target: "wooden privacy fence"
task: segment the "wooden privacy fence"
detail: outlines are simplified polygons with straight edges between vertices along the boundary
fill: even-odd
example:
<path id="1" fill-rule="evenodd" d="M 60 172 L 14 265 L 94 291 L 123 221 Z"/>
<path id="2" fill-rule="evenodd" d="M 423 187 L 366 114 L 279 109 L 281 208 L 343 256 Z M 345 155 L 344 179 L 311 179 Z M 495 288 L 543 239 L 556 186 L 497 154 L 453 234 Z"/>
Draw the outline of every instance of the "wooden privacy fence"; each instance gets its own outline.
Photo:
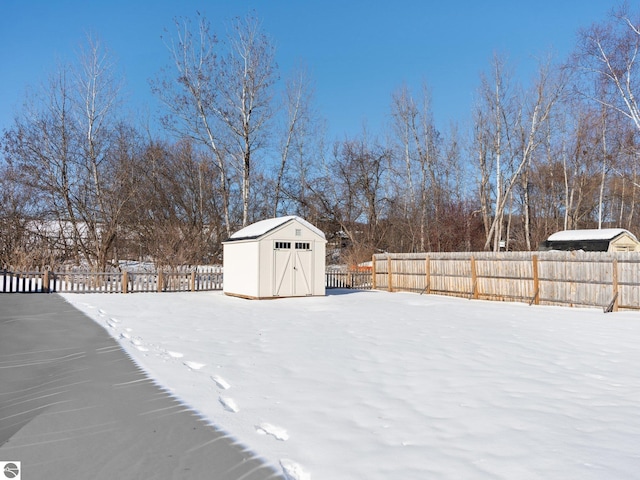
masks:
<path id="1" fill-rule="evenodd" d="M 640 309 L 640 252 L 623 252 L 615 253 L 593 252 L 481 252 L 467 253 L 448 253 L 396 254 L 377 254 L 373 256 L 372 275 L 373 288 L 391 291 L 408 291 L 449 295 L 478 299 L 527 302 L 531 304 L 562 305 L 586 307 L 601 307 L 608 311 L 615 311 L 619 309 Z"/>
<path id="2" fill-rule="evenodd" d="M 35 270 L 24 272 L 13 272 L 6 270 L 0 271 L 0 292 L 10 293 L 15 292 L 33 293 L 37 292 L 82 293 L 120 293 L 153 292 L 200 291 L 222 290 L 222 266 L 212 266 L 182 271 L 165 271 L 161 270 L 153 272 L 137 271 L 119 271 L 99 273 L 76 270 L 59 271 Z"/>

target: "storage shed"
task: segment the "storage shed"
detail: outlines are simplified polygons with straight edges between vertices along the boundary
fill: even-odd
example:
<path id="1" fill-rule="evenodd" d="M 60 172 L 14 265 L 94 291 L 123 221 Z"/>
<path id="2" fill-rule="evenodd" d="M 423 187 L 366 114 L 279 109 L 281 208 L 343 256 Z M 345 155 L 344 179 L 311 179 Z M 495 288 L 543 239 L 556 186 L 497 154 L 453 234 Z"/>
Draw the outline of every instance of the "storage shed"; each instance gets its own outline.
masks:
<path id="1" fill-rule="evenodd" d="M 615 252 L 640 251 L 640 243 L 634 235 L 625 229 L 616 228 L 602 229 L 568 230 L 555 233 L 548 237 L 548 239 L 540 244 L 540 250 L 556 250 L 571 251 L 575 250 L 590 251 Z"/>
<path id="2" fill-rule="evenodd" d="M 324 233 L 305 220 L 297 216 L 286 216 L 259 221 L 240 230 L 223 243 L 223 257 L 224 273 L 223 292 L 228 295 L 254 299 L 325 295 L 325 262 L 326 240 Z"/>

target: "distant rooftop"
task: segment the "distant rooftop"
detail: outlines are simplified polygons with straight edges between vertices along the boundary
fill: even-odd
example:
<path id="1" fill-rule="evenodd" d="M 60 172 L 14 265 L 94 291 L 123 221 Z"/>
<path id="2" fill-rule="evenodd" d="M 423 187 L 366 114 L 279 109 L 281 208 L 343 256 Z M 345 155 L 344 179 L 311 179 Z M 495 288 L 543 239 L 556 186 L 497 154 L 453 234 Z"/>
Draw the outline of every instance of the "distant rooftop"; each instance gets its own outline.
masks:
<path id="1" fill-rule="evenodd" d="M 594 229 L 572 230 L 566 230 L 555 233 L 548 237 L 548 241 L 567 241 L 590 240 L 611 240 L 624 233 L 628 234 L 632 238 L 637 241 L 636 237 L 626 229 L 618 228 L 608 228 L 606 229 Z"/>

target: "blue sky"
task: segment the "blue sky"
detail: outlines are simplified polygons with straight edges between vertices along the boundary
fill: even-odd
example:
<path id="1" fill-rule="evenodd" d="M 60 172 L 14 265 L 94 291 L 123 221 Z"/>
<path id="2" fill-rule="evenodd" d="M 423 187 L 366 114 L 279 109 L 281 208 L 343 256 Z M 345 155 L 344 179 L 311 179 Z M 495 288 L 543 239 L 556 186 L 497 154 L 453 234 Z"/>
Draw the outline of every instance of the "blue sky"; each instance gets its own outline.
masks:
<path id="1" fill-rule="evenodd" d="M 154 113 L 156 108 L 147 83 L 170 59 L 160 36 L 165 28 L 171 28 L 174 17 L 195 15 L 198 10 L 211 21 L 216 31 L 224 35 L 226 26 L 233 17 L 255 11 L 277 47 L 277 61 L 283 78 L 301 61 L 306 64 L 315 83 L 317 108 L 326 120 L 332 139 L 360 134 L 364 122 L 373 133 L 382 131 L 388 116 L 392 93 L 405 83 L 416 91 L 424 80 L 431 88 L 435 121 L 442 127 L 453 121 L 463 126 L 468 123 L 480 73 L 487 70 L 494 52 L 505 55 L 513 69 L 525 84 L 535 70 L 536 59 L 552 51 L 562 59 L 574 48 L 578 29 L 606 19 L 608 12 L 620 2 L 609 0 L 532 0 L 525 2 L 514 0 L 399 0 L 384 2 L 337 0 L 308 1 L 258 0 L 168 0 L 56 1 L 0 0 L 0 130 L 8 128 L 21 105 L 27 88 L 39 86 L 55 68 L 58 60 L 71 60 L 85 40 L 86 32 L 95 32 L 113 53 L 125 75 L 129 106 L 135 111 Z"/>

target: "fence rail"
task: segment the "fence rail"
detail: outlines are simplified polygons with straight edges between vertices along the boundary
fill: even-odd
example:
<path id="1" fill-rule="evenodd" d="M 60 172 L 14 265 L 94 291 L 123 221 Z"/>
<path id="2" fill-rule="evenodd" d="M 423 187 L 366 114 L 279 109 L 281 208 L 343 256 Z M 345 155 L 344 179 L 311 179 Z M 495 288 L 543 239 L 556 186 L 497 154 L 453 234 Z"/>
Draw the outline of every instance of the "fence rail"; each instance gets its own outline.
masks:
<path id="1" fill-rule="evenodd" d="M 473 253 L 387 254 L 373 255 L 373 288 L 395 291 L 411 291 L 423 293 L 433 293 L 479 299 L 527 302 L 531 304 L 563 305 L 586 307 L 600 307 L 610 311 L 621 309 L 640 309 L 640 252 L 605 253 L 601 252 L 477 252 Z"/>

